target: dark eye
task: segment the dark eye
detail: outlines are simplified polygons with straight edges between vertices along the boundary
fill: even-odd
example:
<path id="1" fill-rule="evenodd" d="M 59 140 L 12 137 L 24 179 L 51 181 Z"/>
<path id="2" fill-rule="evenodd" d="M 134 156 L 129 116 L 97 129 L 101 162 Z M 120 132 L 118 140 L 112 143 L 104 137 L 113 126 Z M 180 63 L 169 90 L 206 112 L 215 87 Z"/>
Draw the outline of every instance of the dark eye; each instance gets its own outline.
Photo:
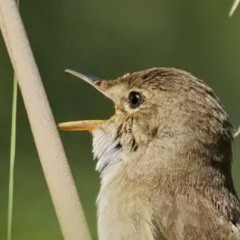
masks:
<path id="1" fill-rule="evenodd" d="M 140 93 L 136 92 L 130 92 L 128 98 L 128 100 L 130 108 L 134 109 L 138 107 L 142 104 L 142 95 Z"/>

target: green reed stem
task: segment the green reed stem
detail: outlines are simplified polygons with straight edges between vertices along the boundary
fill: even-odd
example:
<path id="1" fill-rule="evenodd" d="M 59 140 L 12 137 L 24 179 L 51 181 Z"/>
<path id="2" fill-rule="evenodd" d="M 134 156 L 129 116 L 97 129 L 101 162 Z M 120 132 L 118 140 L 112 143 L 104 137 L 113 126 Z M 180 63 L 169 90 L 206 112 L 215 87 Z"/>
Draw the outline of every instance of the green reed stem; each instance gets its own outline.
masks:
<path id="1" fill-rule="evenodd" d="M 7 232 L 7 240 L 11 240 L 12 234 L 12 225 L 13 207 L 14 187 L 14 170 L 15 162 L 16 142 L 16 126 L 17 106 L 17 81 L 15 73 L 14 75 L 13 86 L 13 90 L 12 109 L 12 113 L 11 130 L 11 134 L 10 153 L 10 160 L 9 179 L 9 184 L 8 203 L 8 213 Z"/>

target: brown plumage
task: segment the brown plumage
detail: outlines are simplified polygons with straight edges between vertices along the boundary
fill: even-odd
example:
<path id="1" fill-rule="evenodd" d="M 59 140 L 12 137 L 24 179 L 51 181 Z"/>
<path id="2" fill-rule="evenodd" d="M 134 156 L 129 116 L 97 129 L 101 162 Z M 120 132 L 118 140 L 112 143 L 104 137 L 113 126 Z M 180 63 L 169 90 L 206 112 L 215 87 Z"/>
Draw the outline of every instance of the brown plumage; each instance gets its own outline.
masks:
<path id="1" fill-rule="evenodd" d="M 211 88 L 202 81 L 188 73 L 180 70 L 169 68 L 154 68 L 125 75 L 115 80 L 92 81 L 90 83 L 114 102 L 116 109 L 115 115 L 107 121 L 98 122 L 95 127 L 91 128 L 93 136 L 93 153 L 98 160 L 97 169 L 101 174 L 101 187 L 98 199 L 98 227 L 100 240 L 236 240 L 240 239 L 240 203 L 234 189 L 231 172 L 232 152 L 232 140 L 231 125 L 228 117 Z M 85 76 L 81 75 L 87 82 L 91 81 Z"/>

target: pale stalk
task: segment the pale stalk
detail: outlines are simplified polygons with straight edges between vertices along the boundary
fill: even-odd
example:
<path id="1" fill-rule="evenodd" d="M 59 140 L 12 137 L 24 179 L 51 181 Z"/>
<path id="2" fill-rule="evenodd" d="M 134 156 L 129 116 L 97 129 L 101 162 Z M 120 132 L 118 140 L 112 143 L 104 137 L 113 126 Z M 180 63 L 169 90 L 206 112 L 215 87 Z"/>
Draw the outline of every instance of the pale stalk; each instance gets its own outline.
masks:
<path id="1" fill-rule="evenodd" d="M 240 2 L 240 0 L 234 0 L 234 2 L 231 8 L 229 13 L 229 17 L 231 17 L 234 13 L 238 6 Z"/>
<path id="2" fill-rule="evenodd" d="M 21 18 L 16 4 L 14 0 L 0 0 L 0 25 L 2 32 L 17 78 L 27 112 L 35 142 L 43 170 L 50 192 L 63 235 L 66 240 L 90 240 L 90 236 L 82 208 L 66 157 L 62 145 L 47 99 L 42 83 L 41 78 L 34 59 Z"/>

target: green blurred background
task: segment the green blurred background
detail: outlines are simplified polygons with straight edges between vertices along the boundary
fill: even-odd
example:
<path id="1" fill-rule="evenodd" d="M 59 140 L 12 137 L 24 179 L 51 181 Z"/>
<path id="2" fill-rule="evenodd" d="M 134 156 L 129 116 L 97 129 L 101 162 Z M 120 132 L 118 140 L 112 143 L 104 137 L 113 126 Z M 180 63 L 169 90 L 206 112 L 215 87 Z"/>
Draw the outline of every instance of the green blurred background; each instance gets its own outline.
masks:
<path id="1" fill-rule="evenodd" d="M 39 1 L 22 0 L 20 9 L 52 109 L 57 122 L 72 120 L 107 118 L 113 114 L 113 106 L 110 101 L 105 98 L 89 86 L 64 73 L 64 68 L 77 68 L 102 78 L 114 78 L 124 73 L 156 66 L 170 66 L 187 70 L 207 82 L 216 92 L 222 101 L 233 122 L 236 126 L 240 124 L 240 19 L 240 8 L 230 20 L 227 15 L 232 2 L 215 0 L 210 1 L 174 0 L 123 0 L 119 1 L 107 0 L 91 0 L 87 1 L 77 0 L 65 0 Z M 19 240 L 62 239 L 61 234 L 35 148 L 21 96 L 19 96 L 17 132 L 17 147 L 15 177 L 14 213 L 13 228 L 13 239 Z M 98 174 L 94 171 L 95 163 L 92 159 L 91 148 L 91 136 L 87 133 L 60 133 L 64 144 L 92 234 L 96 240 L 96 212 L 95 201 L 99 187 Z M 6 239 L 8 173 L 9 169 L 9 153 L 12 87 L 12 68 L 2 38 L 0 42 L 0 220 L 0 239 Z M 234 144 L 234 160 L 233 171 L 236 189 L 240 195 L 240 153 L 239 148 L 240 142 L 238 138 Z"/>

